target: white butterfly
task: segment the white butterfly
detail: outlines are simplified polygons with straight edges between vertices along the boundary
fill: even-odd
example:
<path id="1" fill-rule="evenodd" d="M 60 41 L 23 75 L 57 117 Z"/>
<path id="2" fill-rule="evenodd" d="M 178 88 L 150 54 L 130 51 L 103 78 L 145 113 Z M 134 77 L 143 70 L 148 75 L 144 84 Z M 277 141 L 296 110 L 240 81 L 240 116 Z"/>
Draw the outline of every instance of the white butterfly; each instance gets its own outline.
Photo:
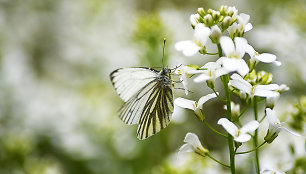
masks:
<path id="1" fill-rule="evenodd" d="M 172 93 L 173 85 L 171 77 L 171 69 L 165 68 L 160 71 L 150 68 L 142 67 L 137 68 L 126 68 L 118 69 L 114 71 L 110 74 L 111 81 L 117 92 L 121 98 L 125 103 L 119 111 L 119 117 L 127 124 L 139 124 L 137 131 L 137 138 L 142 140 L 151 136 L 157 133 L 164 128 L 169 124 L 171 115 L 173 112 L 173 95 Z"/>

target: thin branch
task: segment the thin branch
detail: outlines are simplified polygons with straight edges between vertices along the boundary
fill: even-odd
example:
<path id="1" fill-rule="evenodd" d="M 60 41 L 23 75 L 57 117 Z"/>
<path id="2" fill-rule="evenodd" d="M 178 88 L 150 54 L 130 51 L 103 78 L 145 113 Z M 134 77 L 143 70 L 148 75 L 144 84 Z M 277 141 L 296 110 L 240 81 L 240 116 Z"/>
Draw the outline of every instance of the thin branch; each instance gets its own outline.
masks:
<path id="1" fill-rule="evenodd" d="M 264 142 L 255 148 L 251 150 L 243 152 L 236 152 L 236 154 L 244 154 L 252 152 L 258 149 L 266 143 L 266 141 L 264 141 Z"/>
<path id="2" fill-rule="evenodd" d="M 221 133 L 215 129 L 204 119 L 203 121 L 207 127 L 208 127 L 214 132 L 226 138 L 228 138 L 228 136 L 224 134 Z"/>

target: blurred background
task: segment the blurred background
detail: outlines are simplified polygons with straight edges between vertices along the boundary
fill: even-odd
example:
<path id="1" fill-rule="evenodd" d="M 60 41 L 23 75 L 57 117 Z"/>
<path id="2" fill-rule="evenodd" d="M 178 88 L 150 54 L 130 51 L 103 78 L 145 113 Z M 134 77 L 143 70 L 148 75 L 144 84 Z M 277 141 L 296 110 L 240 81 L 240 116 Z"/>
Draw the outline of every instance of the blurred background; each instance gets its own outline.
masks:
<path id="1" fill-rule="evenodd" d="M 254 29 L 245 34 L 249 43 L 260 52 L 274 53 L 283 64 L 280 68 L 269 64 L 258 68 L 273 72 L 275 83 L 288 85 L 291 90 L 283 95 L 276 107 L 281 121 L 287 121 L 287 126 L 299 133 L 305 133 L 306 111 L 306 59 L 305 55 L 306 45 L 306 0 L 277 0 L 263 1 L 241 0 L 170 0 L 166 1 L 156 0 L 0 0 L 0 154 L 0 174 L 115 174 L 172 173 L 176 174 L 195 173 L 228 173 L 227 169 L 220 167 L 211 160 L 194 155 L 189 155 L 179 158 L 177 152 L 187 132 L 193 132 L 198 135 L 203 145 L 210 150 L 215 157 L 223 161 L 228 162 L 226 141 L 214 134 L 190 112 L 176 108 L 170 125 L 158 134 L 140 142 L 136 137 L 137 126 L 126 126 L 118 117 L 117 111 L 123 103 L 112 87 L 109 78 L 110 72 L 121 67 L 148 66 L 161 66 L 161 61 L 163 38 L 167 38 L 166 52 L 167 64 L 171 68 L 179 64 L 194 64 L 203 65 L 209 61 L 214 61 L 218 57 L 197 55 L 187 58 L 173 49 L 176 41 L 192 39 L 193 32 L 189 20 L 190 14 L 195 13 L 198 7 L 219 9 L 220 5 L 236 6 L 240 13 L 250 14 Z M 262 168 L 269 168 L 283 170 L 296 174 L 306 174 L 306 148 L 305 139 L 293 137 L 282 132 L 270 146 L 264 146 L 261 157 Z M 213 99 L 204 106 L 206 118 L 216 129 L 223 131 L 215 122 L 226 114 L 221 103 Z M 253 158 L 247 155 L 237 157 L 237 166 L 239 173 L 253 173 Z M 190 90 L 194 92 L 186 98 L 195 100 L 211 92 L 205 84 L 201 86 L 190 86 Z M 175 97 L 185 97 L 183 90 L 176 90 Z M 267 129 L 262 129 L 259 134 L 264 137 Z M 217 84 L 217 89 L 222 90 L 222 86 Z M 260 114 L 263 115 L 263 103 Z M 243 148 L 248 149 L 249 143 Z M 251 110 L 246 114 L 253 114 Z"/>

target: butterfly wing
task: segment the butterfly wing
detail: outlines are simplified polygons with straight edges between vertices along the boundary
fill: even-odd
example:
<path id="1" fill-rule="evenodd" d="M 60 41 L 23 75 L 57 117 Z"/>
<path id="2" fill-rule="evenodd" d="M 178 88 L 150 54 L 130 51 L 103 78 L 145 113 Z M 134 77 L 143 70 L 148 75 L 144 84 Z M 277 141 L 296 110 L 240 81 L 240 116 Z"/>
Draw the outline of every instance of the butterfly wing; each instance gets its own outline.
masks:
<path id="1" fill-rule="evenodd" d="M 155 69 L 143 68 L 122 68 L 114 71 L 110 74 L 110 76 L 112 83 L 116 90 L 116 91 L 124 102 L 126 102 L 133 96 L 141 89 L 143 88 L 149 83 L 154 80 L 155 80 L 158 75 L 158 71 L 154 70 Z"/>
<path id="2" fill-rule="evenodd" d="M 173 103 L 172 84 L 164 85 L 162 80 L 158 78 L 158 71 L 152 69 L 144 68 L 125 68 L 113 71 L 110 76 L 113 84 L 121 98 L 126 102 L 122 107 L 119 112 L 119 117 L 127 124 L 139 124 L 137 132 L 137 137 L 142 140 L 146 138 L 155 134 L 168 125 L 170 121 L 170 116 L 173 112 Z"/>
<path id="3" fill-rule="evenodd" d="M 139 125 L 137 131 L 137 138 L 141 140 L 149 137 L 155 134 L 168 125 L 170 121 L 170 117 L 173 112 L 173 96 L 171 86 L 164 86 L 160 84 L 162 82 L 157 82 L 152 90 L 149 95 L 145 105 L 144 106 L 141 117 L 140 116 Z"/>

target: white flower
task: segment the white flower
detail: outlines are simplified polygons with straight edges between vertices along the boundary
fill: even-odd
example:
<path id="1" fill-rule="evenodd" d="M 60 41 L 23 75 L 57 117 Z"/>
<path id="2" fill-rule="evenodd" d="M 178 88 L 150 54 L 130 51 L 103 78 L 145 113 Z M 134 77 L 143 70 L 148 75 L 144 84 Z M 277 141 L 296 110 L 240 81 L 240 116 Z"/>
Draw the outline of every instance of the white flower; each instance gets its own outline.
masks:
<path id="1" fill-rule="evenodd" d="M 238 129 L 238 127 L 227 119 L 228 118 L 221 118 L 220 120 L 219 118 L 218 124 L 223 126 L 223 127 L 229 134 L 233 136 L 235 141 L 241 143 L 249 141 L 251 139 L 251 135 L 248 134 L 248 133 L 256 130 L 259 126 L 259 122 L 254 120 L 249 122 L 240 129 Z"/>
<path id="2" fill-rule="evenodd" d="M 190 100 L 183 98 L 179 98 L 175 99 L 174 103 L 178 106 L 183 108 L 193 110 L 198 118 L 201 120 L 205 119 L 204 118 L 204 114 L 202 110 L 202 107 L 204 103 L 213 98 L 215 98 L 217 97 L 216 94 L 212 93 L 202 97 L 197 101 Z"/>
<path id="3" fill-rule="evenodd" d="M 280 131 L 284 130 L 293 135 L 298 136 L 302 136 L 282 126 L 286 123 L 282 122 L 282 124 L 277 117 L 275 111 L 270 109 L 271 108 L 266 108 L 266 114 L 269 124 L 269 128 L 267 134 L 264 139 L 269 143 L 271 143 L 278 135 Z"/>
<path id="4" fill-rule="evenodd" d="M 287 173 L 277 170 L 270 170 L 266 169 L 262 171 L 261 170 L 260 174 L 285 174 Z"/>
<path id="5" fill-rule="evenodd" d="M 280 86 L 276 84 L 260 85 L 256 85 L 252 86 L 249 82 L 245 80 L 239 75 L 235 73 L 231 76 L 232 80 L 230 80 L 229 84 L 234 87 L 240 90 L 241 92 L 246 93 L 252 98 L 255 96 L 264 97 L 268 97 L 266 98 L 273 97 L 277 97 L 280 95 L 278 91 L 277 93 L 276 90 L 278 90 Z"/>
<path id="6" fill-rule="evenodd" d="M 230 71 L 236 71 L 240 74 L 242 75 L 246 75 L 249 71 L 249 68 L 246 62 L 242 59 L 245 53 L 245 51 L 247 43 L 246 39 L 238 37 L 235 38 L 235 45 L 234 43 L 231 38 L 230 38 L 226 36 L 222 36 L 220 39 L 220 43 L 223 51 L 226 57 L 221 57 L 220 60 L 221 61 L 223 66 Z"/>
<path id="7" fill-rule="evenodd" d="M 185 94 L 188 95 L 188 82 L 187 78 L 190 77 L 191 77 L 192 73 L 192 72 L 196 71 L 197 68 L 190 66 L 186 65 L 188 66 L 183 66 L 183 65 L 181 66 L 175 70 L 175 74 L 181 75 L 180 76 L 180 81 L 182 81 L 185 91 Z"/>
<path id="8" fill-rule="evenodd" d="M 253 27 L 251 23 L 249 23 L 250 16 L 247 14 L 242 13 L 237 16 L 237 22 L 233 23 L 228 29 L 229 34 L 231 38 L 233 38 L 237 36 L 242 37 L 245 32 L 250 31 Z"/>
<path id="9" fill-rule="evenodd" d="M 200 24 L 196 24 L 195 27 L 194 39 L 193 41 L 189 40 L 181 41 L 176 43 L 175 46 L 176 50 L 181 51 L 182 51 L 185 56 L 191 56 L 195 54 L 202 49 L 205 45 L 208 39 L 211 32 L 209 28 L 203 25 L 205 24 L 201 23 L 198 23 Z"/>
<path id="10" fill-rule="evenodd" d="M 266 107 L 273 108 L 277 100 L 279 99 L 280 95 L 273 97 L 267 97 L 266 100 Z M 280 84 L 278 89 L 275 90 L 280 93 L 281 93 L 285 91 L 288 91 L 289 89 L 290 88 L 286 85 L 284 84 Z"/>
<path id="11" fill-rule="evenodd" d="M 190 132 L 186 134 L 184 141 L 185 143 L 187 143 L 180 147 L 179 152 L 179 153 L 188 152 L 195 152 L 201 155 L 204 155 L 208 153 L 209 151 L 203 147 L 200 141 L 199 140 L 198 136 L 195 134 Z"/>
<path id="12" fill-rule="evenodd" d="M 265 63 L 272 63 L 278 66 L 280 66 L 282 62 L 276 61 L 276 56 L 272 54 L 268 53 L 264 53 L 260 54 L 254 50 L 254 49 L 251 45 L 247 44 L 246 48 L 246 52 L 250 55 L 251 59 L 251 62 L 253 62 L 257 63 L 259 61 Z"/>
<path id="13" fill-rule="evenodd" d="M 253 27 L 251 23 L 249 23 L 250 16 L 247 14 L 242 13 L 237 17 L 238 23 L 238 24 L 240 28 L 241 29 L 245 32 L 250 31 Z"/>
<path id="14" fill-rule="evenodd" d="M 195 78 L 194 77 L 194 82 L 197 83 L 204 82 L 208 80 L 212 80 L 213 84 L 217 78 L 223 75 L 228 73 L 228 71 L 226 69 L 222 68 L 221 62 L 219 61 L 215 61 L 217 62 L 209 62 L 205 64 L 205 65 L 200 68 L 206 70 L 201 70 L 197 72 L 201 73 L 201 74 Z"/>

